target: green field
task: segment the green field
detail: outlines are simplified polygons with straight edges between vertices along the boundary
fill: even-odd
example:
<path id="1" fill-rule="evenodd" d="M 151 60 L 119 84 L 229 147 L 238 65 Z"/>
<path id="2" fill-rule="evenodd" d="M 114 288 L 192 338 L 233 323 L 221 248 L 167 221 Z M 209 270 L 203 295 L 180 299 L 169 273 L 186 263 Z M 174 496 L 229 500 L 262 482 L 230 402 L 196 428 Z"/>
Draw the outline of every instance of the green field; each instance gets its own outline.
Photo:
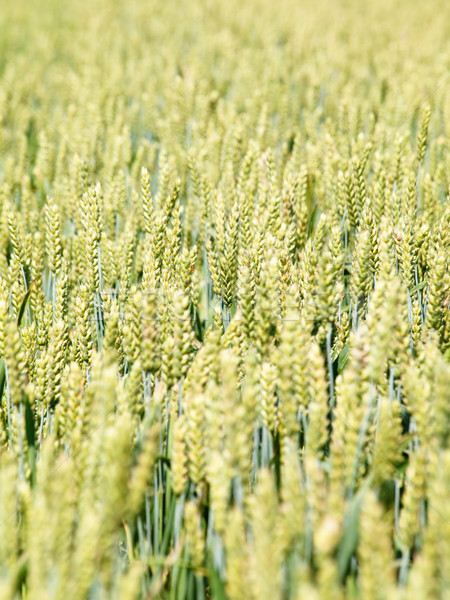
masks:
<path id="1" fill-rule="evenodd" d="M 0 600 L 450 600 L 450 3 L 443 0 L 335 0 L 184 0 L 3 0 L 0 9 Z"/>

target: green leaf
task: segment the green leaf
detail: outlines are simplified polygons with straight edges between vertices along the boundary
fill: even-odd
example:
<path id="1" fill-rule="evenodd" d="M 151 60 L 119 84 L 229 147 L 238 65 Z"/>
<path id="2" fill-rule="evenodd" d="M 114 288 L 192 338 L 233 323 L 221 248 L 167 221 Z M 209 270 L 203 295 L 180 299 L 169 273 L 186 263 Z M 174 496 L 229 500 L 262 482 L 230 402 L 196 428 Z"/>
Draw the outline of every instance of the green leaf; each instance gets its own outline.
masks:
<path id="1" fill-rule="evenodd" d="M 338 359 L 337 369 L 338 373 L 341 373 L 344 369 L 349 359 L 349 352 L 350 350 L 349 343 L 346 343 L 342 349 L 339 355 L 337 361 Z"/>
<path id="2" fill-rule="evenodd" d="M 159 461 L 164 464 L 170 469 L 171 465 L 171 460 L 166 456 L 161 455 L 157 455 L 155 458 L 155 462 Z"/>
<path id="3" fill-rule="evenodd" d="M 33 487 L 35 481 L 36 467 L 36 450 L 35 446 L 36 442 L 35 435 L 35 425 L 33 413 L 29 399 L 27 395 L 23 393 L 23 401 L 25 409 L 25 428 L 28 447 L 27 456 L 31 474 L 31 486 Z"/>
<path id="4" fill-rule="evenodd" d="M 215 600 L 229 600 L 225 590 L 224 584 L 220 577 L 218 573 L 214 568 L 210 561 L 209 570 L 208 568 L 209 574 L 209 582 L 211 586 L 211 593 L 212 591 L 211 597 Z"/>
<path id="5" fill-rule="evenodd" d="M 6 375 L 5 364 L 3 359 L 1 359 L 0 362 L 0 401 L 2 398 L 6 381 Z"/>
<path id="6" fill-rule="evenodd" d="M 315 205 L 312 211 L 309 216 L 307 223 L 307 237 L 311 237 L 313 232 L 322 213 L 318 205 Z"/>
<path id="7" fill-rule="evenodd" d="M 187 597 L 187 587 L 188 569 L 181 566 L 178 580 L 177 593 L 177 600 L 185 600 Z"/>
<path id="8" fill-rule="evenodd" d="M 413 293 L 422 289 L 427 285 L 427 282 L 423 281 L 424 282 L 421 282 L 409 290 L 410 294 L 414 294 Z"/>
<path id="9" fill-rule="evenodd" d="M 165 555 L 169 550 L 169 546 L 172 534 L 174 519 L 175 512 L 176 498 L 174 495 L 171 499 L 169 510 L 167 516 L 166 515 L 165 529 L 162 541 L 161 550 Z"/>
<path id="10" fill-rule="evenodd" d="M 449 362 L 450 362 L 450 348 L 446 350 L 444 354 L 445 359 Z"/>
<path id="11" fill-rule="evenodd" d="M 25 407 L 25 420 L 26 434 L 28 446 L 31 446 L 35 447 L 35 426 L 33 413 L 29 399 L 27 395 L 23 393 L 23 400 Z"/>
<path id="12" fill-rule="evenodd" d="M 358 541 L 358 526 L 360 510 L 364 496 L 362 489 L 352 500 L 349 508 L 345 516 L 344 523 L 344 530 L 338 549 L 338 554 L 337 558 L 339 579 L 343 582 L 347 574 L 351 558 L 357 549 Z"/>
<path id="13" fill-rule="evenodd" d="M 22 598 L 21 592 L 23 592 L 23 587 L 27 579 L 28 569 L 28 556 L 24 553 L 18 560 L 16 566 L 12 571 L 11 584 L 11 589 L 14 589 Z M 13 596 L 16 597 L 16 595 Z"/>
<path id="14" fill-rule="evenodd" d="M 20 327 L 22 322 L 23 316 L 25 312 L 29 299 L 30 298 L 33 286 L 35 284 L 35 280 L 33 280 L 30 284 L 30 285 L 23 299 L 18 312 L 17 321 L 18 326 Z"/>

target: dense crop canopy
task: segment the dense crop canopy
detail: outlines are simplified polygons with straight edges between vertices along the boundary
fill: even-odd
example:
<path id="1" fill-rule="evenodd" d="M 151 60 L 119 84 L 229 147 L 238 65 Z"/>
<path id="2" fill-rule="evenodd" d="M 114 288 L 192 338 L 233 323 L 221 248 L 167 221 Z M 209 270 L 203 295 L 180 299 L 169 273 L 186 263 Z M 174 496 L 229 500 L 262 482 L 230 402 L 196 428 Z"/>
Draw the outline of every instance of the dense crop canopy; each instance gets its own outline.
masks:
<path id="1" fill-rule="evenodd" d="M 0 598 L 7 600 L 247 600 L 448 598 L 450 586 L 450 270 L 450 91 L 450 5 L 447 1 L 269 0 L 67 0 L 2 0 L 0 22 Z"/>

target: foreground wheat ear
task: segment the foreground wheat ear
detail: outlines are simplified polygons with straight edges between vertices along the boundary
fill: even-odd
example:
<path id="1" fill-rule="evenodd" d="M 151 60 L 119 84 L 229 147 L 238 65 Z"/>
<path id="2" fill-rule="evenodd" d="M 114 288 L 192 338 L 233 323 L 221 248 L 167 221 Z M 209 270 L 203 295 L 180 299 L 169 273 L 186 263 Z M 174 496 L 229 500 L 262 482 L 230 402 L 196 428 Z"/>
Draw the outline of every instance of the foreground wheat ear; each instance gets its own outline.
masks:
<path id="1" fill-rule="evenodd" d="M 448 2 L 310 0 L 186 1 L 102 0 L 3 3 L 0 16 L 0 600 L 245 600 L 354 599 L 383 600 L 448 598 L 450 586 L 450 204 L 449 87 Z"/>

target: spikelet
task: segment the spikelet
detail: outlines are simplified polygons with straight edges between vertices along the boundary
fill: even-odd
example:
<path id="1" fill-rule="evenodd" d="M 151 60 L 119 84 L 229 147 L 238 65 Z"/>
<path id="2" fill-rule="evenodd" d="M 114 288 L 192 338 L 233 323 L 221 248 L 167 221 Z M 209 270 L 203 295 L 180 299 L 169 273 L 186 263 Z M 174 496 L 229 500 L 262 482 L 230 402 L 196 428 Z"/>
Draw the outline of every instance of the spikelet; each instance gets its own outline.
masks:
<path id="1" fill-rule="evenodd" d="M 144 493 L 148 490 L 151 477 L 152 470 L 156 460 L 156 453 L 158 448 L 160 428 L 158 424 L 152 424 L 144 433 L 144 439 L 141 450 L 138 457 L 137 462 L 131 473 L 129 485 L 129 490 L 127 500 L 131 514 L 136 514 L 144 501 Z"/>
<path id="2" fill-rule="evenodd" d="M 8 527 L 5 533 L 0 552 L 0 558 L 2 565 L 9 569 L 15 564 L 18 539 L 18 529 L 17 524 L 14 519 L 10 519 L 11 514 L 13 514 L 16 509 L 17 471 L 17 467 L 11 457 L 6 458 L 5 454 L 2 453 L 2 463 L 0 469 L 0 476 L 2 491 L 2 502 L 0 503 L 1 517 L 3 524 L 8 520 Z"/>
<path id="3" fill-rule="evenodd" d="M 294 445 L 288 442 L 282 467 L 282 476 L 283 485 L 281 497 L 282 502 L 280 506 L 281 520 L 280 526 L 282 533 L 282 542 L 285 552 L 300 543 L 304 542 L 306 529 L 306 511 L 305 492 L 299 458 Z"/>
<path id="4" fill-rule="evenodd" d="M 397 475 L 397 468 L 403 459 L 400 445 L 403 440 L 401 417 L 401 405 L 395 401 L 390 401 L 386 398 L 382 396 L 378 399 L 378 405 L 376 411 L 376 429 L 373 449 L 371 453 L 371 469 L 376 480 L 380 481 L 392 479 Z"/>
<path id="5" fill-rule="evenodd" d="M 147 234 L 151 234 L 153 226 L 153 202 L 150 185 L 150 176 L 147 169 L 142 166 L 141 177 L 142 207 L 145 230 Z"/>
<path id="6" fill-rule="evenodd" d="M 159 351 L 160 347 L 158 314 L 157 310 L 156 295 L 150 291 L 144 294 L 143 300 L 142 323 L 142 333 L 141 358 L 143 367 L 145 371 L 154 372 L 158 371 L 160 364 L 160 355 Z"/>
<path id="7" fill-rule="evenodd" d="M 313 343 L 310 348 L 309 355 L 309 373 L 308 382 L 310 401 L 308 407 L 308 426 L 306 434 L 305 452 L 320 459 L 323 455 L 325 445 L 328 440 L 327 428 L 328 408 L 328 395 L 326 375 L 323 361 L 317 344 Z"/>
<path id="8" fill-rule="evenodd" d="M 258 483 L 255 495 L 251 498 L 250 513 L 250 520 L 253 540 L 249 562 L 250 569 L 249 576 L 254 597 L 272 599 L 280 597 L 282 546 L 279 537 L 279 515 L 274 486 L 270 472 L 262 469 L 259 473 Z"/>
<path id="9" fill-rule="evenodd" d="M 171 460 L 172 488 L 175 494 L 180 495 L 186 487 L 188 479 L 187 457 L 186 446 L 186 423 L 184 417 L 180 417 L 174 422 L 173 427 L 172 456 Z"/>
<path id="10" fill-rule="evenodd" d="M 125 359 L 124 355 L 122 338 L 120 328 L 120 318 L 119 309 L 117 303 L 113 301 L 108 311 L 108 316 L 106 320 L 106 325 L 103 340 L 103 347 L 104 351 L 114 351 L 120 372 L 122 368 Z"/>
<path id="11" fill-rule="evenodd" d="M 270 431 L 275 431 L 277 427 L 277 412 L 275 392 L 276 380 L 276 370 L 275 366 L 268 362 L 264 362 L 261 368 L 261 384 L 260 405 L 259 409 L 264 426 Z"/>
<path id="12" fill-rule="evenodd" d="M 141 361 L 137 359 L 128 372 L 125 381 L 125 405 L 121 408 L 132 416 L 134 422 L 138 422 L 142 416 L 144 411 L 144 404 L 143 399 L 144 391 Z"/>
<path id="13" fill-rule="evenodd" d="M 445 500 L 446 488 L 448 484 L 449 470 L 449 454 L 447 449 L 439 457 L 435 465 L 430 483 L 428 525 L 425 533 L 423 547 L 408 582 L 408 591 L 416 589 L 418 598 L 437 597 L 445 594 L 448 587 L 448 555 L 449 545 L 448 508 Z"/>
<path id="14" fill-rule="evenodd" d="M 419 451 L 411 455 L 406 473 L 404 485 L 405 489 L 399 521 L 398 536 L 400 542 L 404 549 L 408 550 L 413 547 L 416 540 L 416 536 L 421 532 L 425 524 L 424 520 L 426 475 L 427 469 L 427 458 L 424 450 L 419 449 Z"/>
<path id="15" fill-rule="evenodd" d="M 248 568 L 249 556 L 246 541 L 244 516 L 241 510 L 234 508 L 229 512 L 228 519 L 229 519 L 225 533 L 225 544 L 227 559 L 226 591 L 231 600 L 245 600 L 248 596 Z"/>
<path id="16" fill-rule="evenodd" d="M 351 286 L 352 298 L 356 306 L 364 313 L 367 302 L 367 298 L 372 288 L 373 282 L 373 274 L 370 268 L 371 246 L 369 233 L 363 230 L 359 233 L 352 262 L 352 271 Z"/>
<path id="17" fill-rule="evenodd" d="M 8 392 L 11 404 L 17 408 L 22 401 L 22 396 L 25 391 L 26 371 L 26 359 L 25 354 L 17 325 L 12 322 L 8 322 L 4 328 L 3 334 L 5 341 L 5 353 L 4 358 L 7 371 L 7 378 Z"/>
<path id="18" fill-rule="evenodd" d="M 276 357 L 278 369 L 278 378 L 277 393 L 279 400 L 278 413 L 282 430 L 289 436 L 299 431 L 298 417 L 300 411 L 304 414 L 307 410 L 309 397 L 308 396 L 307 365 L 304 355 L 294 351 L 297 346 L 302 346 L 306 355 L 308 342 L 306 335 L 306 325 L 299 316 L 298 311 L 292 311 L 287 315 L 280 333 L 281 342 Z"/>
<path id="19" fill-rule="evenodd" d="M 51 333 L 51 342 L 48 351 L 49 377 L 49 387 L 46 392 L 46 401 L 52 411 L 61 399 L 61 393 L 62 377 L 68 348 L 67 339 L 67 324 L 62 320 L 57 320 L 53 325 Z"/>
<path id="20" fill-rule="evenodd" d="M 368 491 L 365 495 L 360 516 L 358 555 L 359 562 L 358 587 L 364 598 L 379 599 L 389 597 L 393 592 L 395 581 L 393 559 L 390 538 L 389 525 L 373 492 Z M 379 573 L 383 573 L 383 578 L 379 577 Z"/>
<path id="21" fill-rule="evenodd" d="M 424 158 L 426 149 L 428 133 L 428 129 L 431 115 L 431 109 L 429 105 L 427 105 L 424 110 L 424 114 L 422 123 L 419 135 L 417 141 L 417 160 L 420 166 Z"/>
<path id="22" fill-rule="evenodd" d="M 449 292 L 448 287 L 448 281 L 445 275 L 447 271 L 447 260 L 445 254 L 442 250 L 438 250 L 435 255 L 433 263 L 430 272 L 429 287 L 427 301 L 427 309 L 426 324 L 437 331 L 441 330 L 444 307 L 444 303 L 446 300 Z"/>
<path id="23" fill-rule="evenodd" d="M 199 570 L 203 563 L 205 550 L 204 543 L 203 533 L 201 529 L 201 522 L 198 507 L 191 501 L 185 504 L 184 513 L 184 522 L 186 537 L 187 548 L 194 570 Z"/>
<path id="24" fill-rule="evenodd" d="M 88 298 L 88 291 L 86 287 L 81 287 L 79 294 L 75 302 L 76 326 L 72 347 L 73 357 L 78 363 L 83 370 L 89 367 L 91 362 L 93 347 L 90 304 Z"/>
<path id="25" fill-rule="evenodd" d="M 228 503 L 230 495 L 230 485 L 232 472 L 230 468 L 230 460 L 227 454 L 212 450 L 208 462 L 206 470 L 206 476 L 208 481 L 213 522 L 215 530 L 223 535 L 227 524 L 227 515 Z"/>
<path id="26" fill-rule="evenodd" d="M 256 297 L 255 312 L 255 342 L 259 352 L 263 356 L 266 354 L 271 340 L 276 335 L 279 324 L 278 282 L 278 268 L 276 256 L 264 262 L 261 277 L 261 284 Z"/>
<path id="27" fill-rule="evenodd" d="M 348 493 L 353 491 L 355 486 L 360 479 L 364 468 L 364 455 L 366 451 L 367 437 L 367 430 L 373 410 L 373 390 L 370 389 L 367 378 L 366 366 L 367 360 L 367 346 L 366 333 L 361 326 L 353 339 L 353 360 L 342 376 L 336 383 L 336 408 L 334 415 L 333 433 L 331 447 L 331 458 L 333 466 L 333 480 L 336 476 L 337 483 L 342 476 L 341 481 Z"/>
<path id="28" fill-rule="evenodd" d="M 122 329 L 123 345 L 126 358 L 129 365 L 133 365 L 138 359 L 141 352 L 141 346 L 142 342 L 141 335 L 141 296 L 136 291 L 130 295 Z"/>
<path id="29" fill-rule="evenodd" d="M 174 338 L 178 353 L 177 354 L 176 364 L 174 366 L 174 378 L 179 379 L 186 376 L 192 359 L 194 347 L 194 333 L 192 329 L 190 310 L 189 296 L 184 294 L 179 296 L 175 300 L 175 313 Z"/>
<path id="30" fill-rule="evenodd" d="M 239 282 L 238 282 L 240 306 L 242 311 L 243 331 L 246 338 L 250 343 L 253 339 L 255 330 L 255 312 L 256 290 L 256 280 L 249 253 L 245 253 L 242 259 L 239 271 Z"/>
<path id="31" fill-rule="evenodd" d="M 194 390 L 186 393 L 185 404 L 186 426 L 186 437 L 189 465 L 189 471 L 190 477 L 195 484 L 200 484 L 205 474 L 206 463 L 205 428 L 204 411 L 206 398 Z"/>
<path id="32" fill-rule="evenodd" d="M 46 245 L 48 261 L 48 266 L 51 272 L 54 276 L 58 275 L 61 269 L 61 259 L 62 249 L 60 233 L 60 221 L 57 207 L 53 200 L 49 199 L 48 198 L 45 210 L 46 224 Z"/>

